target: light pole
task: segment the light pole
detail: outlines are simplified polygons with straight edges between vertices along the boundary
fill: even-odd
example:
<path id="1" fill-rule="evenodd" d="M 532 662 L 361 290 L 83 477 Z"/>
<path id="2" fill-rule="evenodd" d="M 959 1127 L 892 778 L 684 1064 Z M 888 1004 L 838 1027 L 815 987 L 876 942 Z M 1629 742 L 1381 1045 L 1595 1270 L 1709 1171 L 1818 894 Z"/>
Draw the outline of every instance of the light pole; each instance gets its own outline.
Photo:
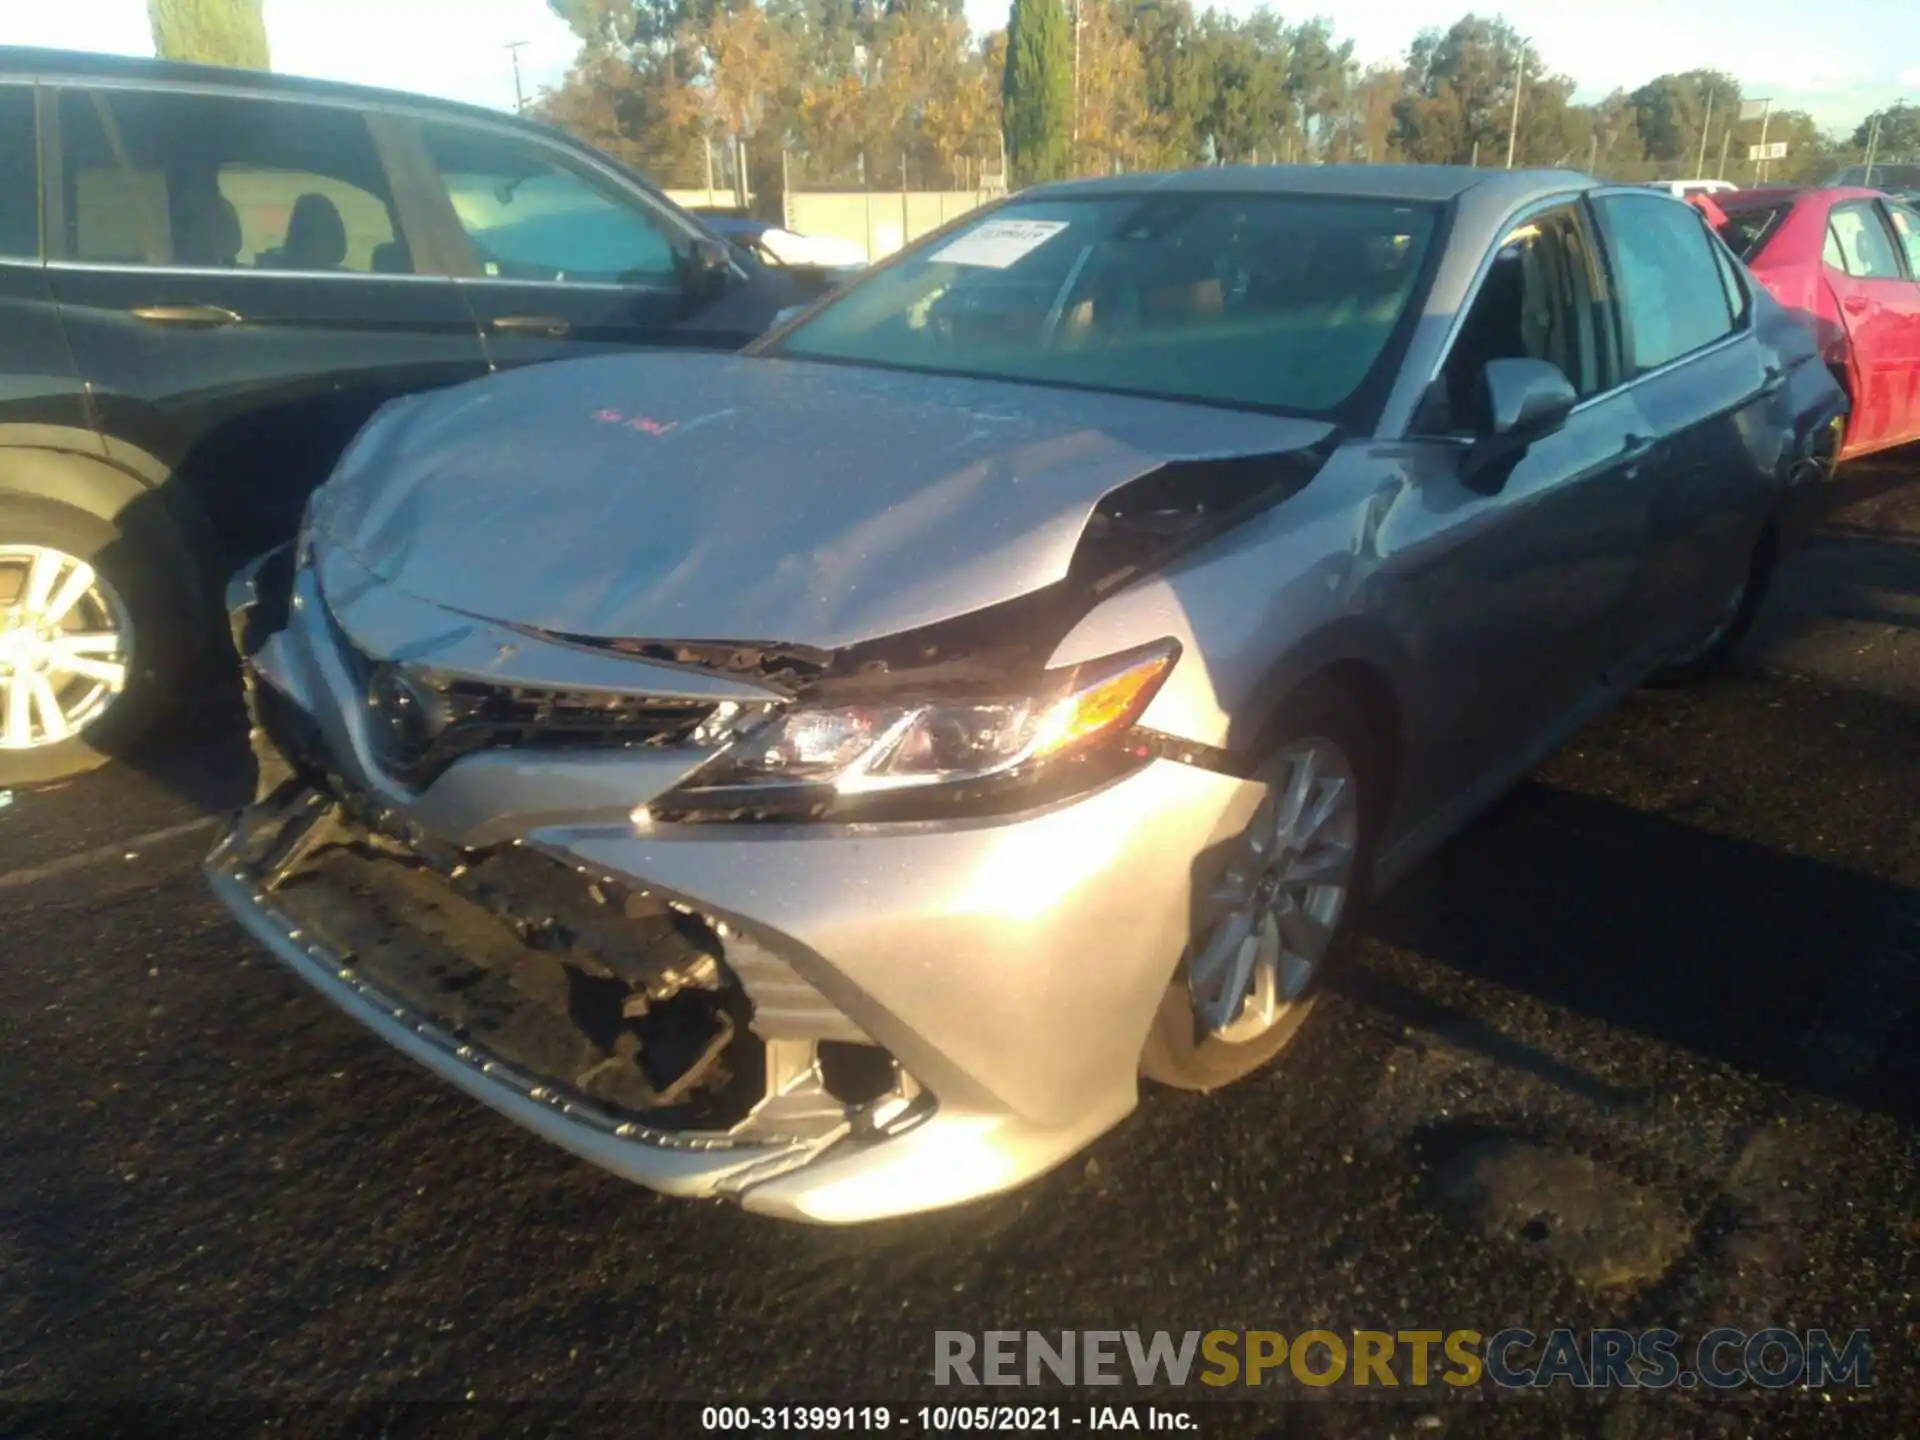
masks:
<path id="1" fill-rule="evenodd" d="M 505 47 L 511 55 L 516 103 L 516 111 L 523 111 L 525 106 L 519 59 L 519 51 L 529 42 L 510 42 Z"/>
<path id="2" fill-rule="evenodd" d="M 1871 189 L 1872 181 L 1872 173 L 1883 116 L 1886 112 L 1875 112 L 1870 128 L 1863 186 Z M 1905 107 L 1905 99 L 1901 97 L 1895 101 L 1893 108 L 1898 109 Z"/>
<path id="3" fill-rule="evenodd" d="M 1707 139 L 1710 131 L 1713 108 L 1716 92 L 1711 88 L 1708 93 L 1704 120 L 1695 172 L 1697 176 L 1704 176 L 1704 158 L 1706 151 Z"/>
<path id="4" fill-rule="evenodd" d="M 1518 121 L 1525 75 L 1526 61 L 1524 46 L 1517 50 L 1516 57 L 1517 65 L 1515 83 L 1515 90 L 1509 132 L 1506 166 L 1509 170 L 1513 168 Z"/>

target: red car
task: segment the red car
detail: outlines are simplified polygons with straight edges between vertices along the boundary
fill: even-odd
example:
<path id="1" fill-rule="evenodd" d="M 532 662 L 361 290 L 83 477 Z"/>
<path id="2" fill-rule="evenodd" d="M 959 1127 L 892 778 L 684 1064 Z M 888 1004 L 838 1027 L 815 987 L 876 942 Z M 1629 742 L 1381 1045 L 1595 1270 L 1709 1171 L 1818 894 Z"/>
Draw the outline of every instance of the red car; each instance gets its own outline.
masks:
<path id="1" fill-rule="evenodd" d="M 1853 402 L 1841 458 L 1852 458 L 1898 444 L 1920 441 L 1920 212 L 1877 191 L 1841 187 L 1804 190 L 1758 189 L 1692 198 L 1733 251 L 1778 301 L 1811 323 L 1828 363 Z"/>

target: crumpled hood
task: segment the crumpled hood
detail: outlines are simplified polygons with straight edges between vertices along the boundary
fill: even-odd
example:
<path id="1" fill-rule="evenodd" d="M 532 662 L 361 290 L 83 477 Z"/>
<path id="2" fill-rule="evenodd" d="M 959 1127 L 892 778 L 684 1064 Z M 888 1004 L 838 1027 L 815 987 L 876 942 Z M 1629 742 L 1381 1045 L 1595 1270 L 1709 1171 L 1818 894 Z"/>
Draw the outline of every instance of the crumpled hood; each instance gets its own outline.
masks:
<path id="1" fill-rule="evenodd" d="M 1295 451 L 1326 438 L 1325 424 L 1099 394 L 826 364 L 700 353 L 639 353 L 535 366 L 391 405 L 360 435 L 315 503 L 314 538 L 345 549 L 382 580 L 418 598 L 480 617 L 590 637 L 783 642 L 833 649 L 953 617 L 1022 595 L 1063 578 L 1090 513 L 1105 494 L 1167 461 Z"/>

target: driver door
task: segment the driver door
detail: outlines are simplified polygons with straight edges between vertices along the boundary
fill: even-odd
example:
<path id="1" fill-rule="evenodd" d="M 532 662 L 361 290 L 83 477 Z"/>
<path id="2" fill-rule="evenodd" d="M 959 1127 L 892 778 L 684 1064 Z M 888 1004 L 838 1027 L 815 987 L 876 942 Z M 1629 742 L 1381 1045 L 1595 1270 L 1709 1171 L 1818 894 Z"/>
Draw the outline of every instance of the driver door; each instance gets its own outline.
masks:
<path id="1" fill-rule="evenodd" d="M 1432 747 L 1412 785 L 1438 801 L 1512 778 L 1606 700 L 1609 672 L 1625 640 L 1620 626 L 1638 571 L 1653 488 L 1651 434 L 1630 390 L 1621 386 L 1618 344 L 1606 282 L 1585 206 L 1570 202 L 1529 216 L 1501 242 L 1459 324 L 1449 352 L 1413 424 L 1426 540 L 1401 557 L 1400 626 L 1427 660 L 1420 704 L 1434 720 Z M 1480 426 L 1478 386 L 1488 360 L 1522 358 L 1549 361 L 1566 374 L 1581 402 L 1560 429 L 1535 442 L 1504 475 L 1475 480 L 1466 469 Z"/>

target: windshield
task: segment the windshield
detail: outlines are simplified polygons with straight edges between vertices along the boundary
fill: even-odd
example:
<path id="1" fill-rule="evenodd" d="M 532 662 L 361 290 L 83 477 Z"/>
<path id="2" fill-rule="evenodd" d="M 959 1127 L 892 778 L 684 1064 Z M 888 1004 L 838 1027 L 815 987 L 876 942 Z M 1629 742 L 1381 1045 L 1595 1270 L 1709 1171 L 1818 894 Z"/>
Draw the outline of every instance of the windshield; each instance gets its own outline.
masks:
<path id="1" fill-rule="evenodd" d="M 775 343 L 771 353 L 1008 380 L 1050 383 L 1323 416 L 1346 403 L 1381 359 L 1414 293 L 1437 224 L 1437 207 L 1394 201 L 1271 195 L 1181 193 L 1017 201 L 920 247 L 865 280 Z"/>
<path id="2" fill-rule="evenodd" d="M 1721 238 L 1739 259 L 1747 262 L 1753 260 L 1776 232 L 1792 209 L 1792 202 L 1788 200 L 1776 204 L 1724 211 L 1725 221 L 1715 227 Z"/>

